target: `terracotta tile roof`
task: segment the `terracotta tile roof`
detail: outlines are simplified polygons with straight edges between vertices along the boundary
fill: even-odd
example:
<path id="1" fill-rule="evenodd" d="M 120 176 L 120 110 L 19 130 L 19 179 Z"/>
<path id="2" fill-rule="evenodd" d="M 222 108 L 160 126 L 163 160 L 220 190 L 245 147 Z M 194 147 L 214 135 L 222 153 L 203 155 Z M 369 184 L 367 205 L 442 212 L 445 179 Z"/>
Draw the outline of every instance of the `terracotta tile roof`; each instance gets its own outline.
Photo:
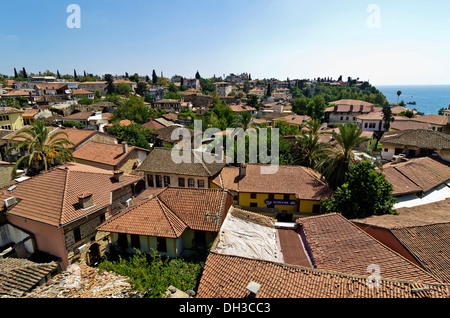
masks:
<path id="1" fill-rule="evenodd" d="M 217 175 L 226 164 L 224 163 L 207 163 L 194 151 L 191 152 L 191 158 L 190 163 L 175 163 L 172 159 L 172 149 L 166 148 L 154 148 L 137 170 L 152 173 L 181 174 L 180 175 L 198 176 L 209 177 Z M 202 162 L 196 163 L 194 156 L 197 156 Z"/>
<path id="2" fill-rule="evenodd" d="M 355 118 L 362 120 L 369 120 L 367 121 L 376 120 L 383 120 L 383 113 L 379 111 L 375 112 L 374 110 L 374 112 L 370 112 L 365 114 L 359 115 Z"/>
<path id="3" fill-rule="evenodd" d="M 260 260 L 228 255 L 223 255 L 211 252 L 207 258 L 197 293 L 197 298 L 244 298 L 249 296 L 249 292 L 246 288 L 251 281 L 255 282 L 261 285 L 256 298 L 445 298 L 449 297 L 448 285 L 440 284 L 424 284 L 411 282 L 388 280 L 382 277 L 379 282 L 379 287 L 370 288 L 367 282 L 368 275 L 362 276 L 355 276 L 293 266 Z M 421 292 L 421 288 L 427 289 Z"/>
<path id="4" fill-rule="evenodd" d="M 450 149 L 450 135 L 443 133 L 426 129 L 413 129 L 411 130 L 406 130 L 402 131 L 392 132 L 385 133 L 383 137 L 379 140 L 381 144 L 390 144 L 406 146 L 411 146 L 418 147 L 424 149 Z"/>
<path id="5" fill-rule="evenodd" d="M 445 283 L 450 283 L 450 223 L 442 223 L 440 224 L 435 224 L 403 228 L 392 229 L 391 231 L 395 236 L 419 261 L 424 268 Z"/>
<path id="6" fill-rule="evenodd" d="M 84 165 L 73 163 L 69 163 L 49 170 L 20 183 L 16 184 L 16 189 L 11 193 L 5 188 L 0 190 L 0 199 L 4 200 L 10 197 L 14 196 L 18 203 L 8 210 L 6 214 L 16 216 L 54 226 L 59 226 L 64 225 L 74 220 L 111 204 L 111 192 L 126 185 L 138 182 L 142 178 L 129 175 L 125 175 L 125 180 L 121 182 L 114 181 L 113 172 Z M 78 203 L 78 195 L 87 192 L 92 192 L 93 196 L 94 206 L 83 210 Z"/>
<path id="7" fill-rule="evenodd" d="M 450 179 L 450 163 L 429 157 L 409 159 L 408 161 L 396 164 L 390 163 L 383 166 L 383 173 L 388 181 L 394 185 L 394 191 L 395 195 L 406 194 L 412 191 L 407 191 L 409 190 L 416 191 L 418 186 L 422 192 L 426 192 L 440 185 Z"/>
<path id="8" fill-rule="evenodd" d="M 396 167 L 387 166 L 383 168 L 382 172 L 388 182 L 392 184 L 393 188 L 393 196 L 399 196 L 422 192 L 422 188 L 411 180 L 406 176 L 395 168 Z"/>
<path id="9" fill-rule="evenodd" d="M 310 251 L 312 261 L 315 268 L 323 270 L 360 276 L 366 276 L 368 266 L 372 264 L 379 266 L 382 278 L 388 279 L 427 283 L 440 283 L 436 278 L 421 268 L 412 263 L 376 240 L 343 217 L 339 214 L 327 214 L 323 215 L 303 218 L 296 221 L 305 234 L 307 245 L 306 249 Z"/>
<path id="10" fill-rule="evenodd" d="M 225 191 L 213 189 L 183 188 L 167 188 L 156 196 L 150 198 L 130 207 L 123 212 L 118 214 L 101 225 L 97 229 L 101 231 L 117 233 L 124 233 L 151 236 L 174 238 L 179 238 L 186 228 L 190 228 L 196 230 L 218 232 L 231 204 L 232 197 Z"/>
<path id="11" fill-rule="evenodd" d="M 179 218 L 156 197 L 154 197 L 136 206 L 133 206 L 123 212 L 118 214 L 97 228 L 100 231 L 148 236 L 174 238 L 179 238 L 187 227 L 187 225 Z"/>
<path id="12" fill-rule="evenodd" d="M 226 191 L 214 189 L 182 188 L 168 188 L 157 196 L 164 204 L 187 224 L 192 229 L 206 231 L 218 232 L 223 222 L 233 199 L 230 193 Z"/>
<path id="13" fill-rule="evenodd" d="M 65 271 L 59 274 L 45 284 L 36 288 L 31 292 L 23 296 L 23 298 L 88 298 L 131 298 L 137 295 L 129 281 L 129 277 L 121 276 L 113 272 L 101 271 L 96 268 L 90 267 L 83 263 L 78 264 L 73 264 Z"/>
<path id="14" fill-rule="evenodd" d="M 40 89 L 46 89 L 44 90 L 53 89 L 57 90 L 61 89 L 66 88 L 68 84 L 49 83 L 48 83 L 38 83 L 34 86 Z"/>
<path id="15" fill-rule="evenodd" d="M 310 169 L 300 166 L 288 166 L 280 165 L 277 172 L 273 174 L 262 174 L 261 169 L 265 165 L 255 164 L 246 164 L 246 176 L 240 179 L 239 176 L 239 168 L 233 167 L 224 167 L 220 175 L 214 178 L 212 182 L 217 185 L 233 191 L 252 193 L 295 194 L 298 199 L 309 200 L 319 200 L 327 198 L 331 196 L 333 192 L 331 188 L 325 183 L 317 173 Z"/>
<path id="16" fill-rule="evenodd" d="M 169 143 L 173 143 L 177 141 L 182 139 L 181 135 L 180 137 L 176 136 L 180 139 L 172 139 L 172 135 L 174 131 L 178 128 L 183 128 L 177 125 L 170 125 L 170 126 L 158 129 L 150 132 L 153 135 L 164 142 Z M 191 129 L 184 128 L 190 132 L 191 137 L 193 137 L 195 132 Z"/>
<path id="17" fill-rule="evenodd" d="M 104 135 L 116 140 L 117 140 L 117 138 L 98 131 L 93 130 L 81 129 L 70 128 L 66 128 L 64 129 L 60 129 L 57 131 L 61 131 L 67 134 L 67 138 L 69 141 L 73 143 L 73 146 L 68 147 L 70 148 L 76 148 L 84 142 L 95 135 Z M 66 136 L 62 135 L 61 137 L 66 137 Z"/>
<path id="18" fill-rule="evenodd" d="M 132 146 L 128 146 L 127 153 L 124 152 L 124 146 L 121 144 L 109 144 L 91 141 L 89 141 L 84 145 L 79 148 L 72 154 L 75 159 L 85 160 L 87 161 L 100 163 L 111 166 L 116 166 L 123 162 L 133 151 L 137 151 L 137 148 Z M 149 150 L 146 152 L 150 152 Z"/>
<path id="19" fill-rule="evenodd" d="M 278 118 L 274 120 L 275 122 L 278 121 L 285 121 L 290 124 L 301 126 L 302 125 L 307 121 L 311 119 L 311 118 L 312 117 L 300 115 L 294 114 L 293 115 L 289 115 L 284 117 Z"/>
<path id="20" fill-rule="evenodd" d="M 10 97 L 21 96 L 26 97 L 30 96 L 30 93 L 26 91 L 17 90 L 13 90 L 15 91 L 8 92 L 4 94 L 1 94 L 2 97 Z"/>
<path id="21" fill-rule="evenodd" d="M 141 125 L 144 126 L 142 127 L 149 129 L 157 129 L 164 128 L 165 126 L 161 124 L 154 120 L 151 121 Z"/>
<path id="22" fill-rule="evenodd" d="M 411 118 L 411 120 L 421 122 L 437 125 L 441 125 L 443 126 L 448 125 L 450 124 L 449 119 L 450 117 L 448 116 L 432 114 L 428 115 Z"/>
<path id="23" fill-rule="evenodd" d="M 87 119 L 95 114 L 95 112 L 79 112 L 77 113 L 76 113 L 63 117 L 63 120 L 67 120 L 65 121 L 72 120 L 87 120 Z"/>
<path id="24" fill-rule="evenodd" d="M 28 117 L 32 117 L 36 115 L 36 114 L 40 112 L 40 110 L 38 109 L 34 109 L 28 108 L 23 110 L 25 111 L 22 113 L 22 117 L 24 118 Z"/>
<path id="25" fill-rule="evenodd" d="M 81 89 L 74 89 L 76 90 L 72 90 L 72 94 L 77 95 L 88 95 L 93 93 L 90 91 L 85 90 Z"/>
<path id="26" fill-rule="evenodd" d="M 43 263 L 36 263 L 26 259 L 14 258 L 0 258 L 0 298 L 5 297 L 20 297 L 24 294 L 32 290 L 43 279 L 57 270 L 57 262 Z"/>
<path id="27" fill-rule="evenodd" d="M 397 209 L 398 215 L 387 215 L 371 216 L 367 218 L 359 219 L 352 219 L 352 222 L 364 225 L 384 228 L 388 229 L 429 225 L 439 223 L 445 223 L 450 222 L 450 216 L 448 212 L 450 209 L 450 197 L 448 199 L 414 207 L 405 207 Z"/>
<path id="28" fill-rule="evenodd" d="M 8 107 L 0 106 L 0 115 L 5 114 L 9 114 L 22 113 L 25 111 L 11 107 Z"/>
<path id="29" fill-rule="evenodd" d="M 430 128 L 430 126 L 428 123 L 424 123 L 407 121 L 400 121 L 396 120 L 390 124 L 390 129 L 393 130 L 415 130 L 422 129 L 426 130 Z"/>

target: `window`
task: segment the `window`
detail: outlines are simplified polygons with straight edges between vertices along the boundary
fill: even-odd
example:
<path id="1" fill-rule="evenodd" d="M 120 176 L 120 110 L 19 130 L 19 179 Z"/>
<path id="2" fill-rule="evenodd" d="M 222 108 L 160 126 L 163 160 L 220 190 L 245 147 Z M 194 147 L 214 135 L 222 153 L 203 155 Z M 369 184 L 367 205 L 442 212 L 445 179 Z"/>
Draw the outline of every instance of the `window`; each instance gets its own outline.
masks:
<path id="1" fill-rule="evenodd" d="M 168 176 L 164 176 L 164 186 L 166 187 L 170 186 L 170 177 Z"/>
<path id="2" fill-rule="evenodd" d="M 284 200 L 290 200 L 290 195 L 288 194 L 284 194 Z"/>
<path id="3" fill-rule="evenodd" d="M 154 187 L 154 180 L 153 175 L 147 175 L 148 185 L 150 187 Z"/>
<path id="4" fill-rule="evenodd" d="M 162 179 L 161 175 L 156 175 L 156 187 L 161 188 L 162 186 Z"/>
<path id="5" fill-rule="evenodd" d="M 78 227 L 73 230 L 75 242 L 77 242 L 81 240 L 81 232 L 79 227 Z"/>
<path id="6" fill-rule="evenodd" d="M 369 128 L 373 129 L 377 126 L 376 125 L 375 123 L 369 123 Z"/>
<path id="7" fill-rule="evenodd" d="M 117 242 L 119 247 L 123 249 L 126 249 L 128 246 L 127 234 L 123 233 L 119 233 L 118 236 L 118 240 Z"/>
<path id="8" fill-rule="evenodd" d="M 386 148 L 385 147 L 384 152 L 388 152 L 388 149 Z"/>
<path id="9" fill-rule="evenodd" d="M 365 123 L 364 126 L 364 128 L 368 128 L 368 123 Z"/>
<path id="10" fill-rule="evenodd" d="M 166 238 L 162 237 L 157 237 L 157 251 L 160 252 L 167 252 Z"/>
<path id="11" fill-rule="evenodd" d="M 131 246 L 132 248 L 136 248 L 139 249 L 140 247 L 140 239 L 139 235 L 137 235 L 133 234 L 132 236 L 131 234 Z"/>
<path id="12" fill-rule="evenodd" d="M 195 180 L 193 179 L 188 179 L 188 187 L 192 188 L 195 187 Z"/>
<path id="13" fill-rule="evenodd" d="M 341 116 L 340 119 L 342 122 L 344 117 L 342 116 Z"/>
<path id="14" fill-rule="evenodd" d="M 103 215 L 100 215 L 100 223 L 103 223 L 106 219 L 106 218 L 105 214 L 101 214 Z"/>
<path id="15" fill-rule="evenodd" d="M 256 199 L 257 198 L 257 194 L 255 193 L 251 193 L 251 199 Z"/>
<path id="16" fill-rule="evenodd" d="M 185 187 L 185 179 L 183 178 L 178 178 L 178 186 L 181 187 Z"/>
<path id="17" fill-rule="evenodd" d="M 269 194 L 268 197 L 268 199 L 273 200 L 274 198 L 274 194 Z"/>
<path id="18" fill-rule="evenodd" d="M 252 202 L 251 204 L 250 202 L 250 207 L 258 207 L 257 203 Z"/>
<path id="19" fill-rule="evenodd" d="M 205 187 L 204 180 L 198 180 L 198 188 L 204 188 Z"/>

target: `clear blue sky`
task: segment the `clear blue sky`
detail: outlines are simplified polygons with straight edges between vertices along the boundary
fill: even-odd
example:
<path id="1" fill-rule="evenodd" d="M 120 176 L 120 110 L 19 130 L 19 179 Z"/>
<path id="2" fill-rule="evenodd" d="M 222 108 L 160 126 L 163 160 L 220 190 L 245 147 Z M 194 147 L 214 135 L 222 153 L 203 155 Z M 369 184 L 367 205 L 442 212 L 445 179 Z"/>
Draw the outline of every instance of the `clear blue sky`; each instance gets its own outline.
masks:
<path id="1" fill-rule="evenodd" d="M 153 69 L 167 76 L 177 74 L 192 78 L 197 70 L 205 77 L 233 73 L 250 72 L 253 78 L 303 78 L 348 76 L 368 80 L 374 84 L 450 84 L 450 0 L 419 1 L 351 0 L 336 1 L 266 0 L 195 0 L 187 1 L 169 0 L 147 1 L 81 0 L 23 0 L 19 1 L 2 1 L 0 13 L 0 73 L 12 75 L 14 66 L 18 69 L 25 67 L 28 72 L 50 71 L 73 74 L 73 69 L 101 75 L 106 73 L 151 75 Z M 67 28 L 67 6 L 73 2 L 81 7 L 81 29 Z M 375 12 L 366 12 L 370 4 L 377 4 L 380 10 L 380 28 L 370 28 L 366 21 Z"/>

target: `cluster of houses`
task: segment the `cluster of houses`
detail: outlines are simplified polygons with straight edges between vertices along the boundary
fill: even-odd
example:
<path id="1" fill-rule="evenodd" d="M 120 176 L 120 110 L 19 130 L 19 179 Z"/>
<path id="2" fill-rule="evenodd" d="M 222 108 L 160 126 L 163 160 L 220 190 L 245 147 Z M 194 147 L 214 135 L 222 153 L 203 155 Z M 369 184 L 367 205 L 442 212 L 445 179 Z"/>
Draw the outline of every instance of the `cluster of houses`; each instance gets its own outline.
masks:
<path id="1" fill-rule="evenodd" d="M 14 274 L 0 276 L 0 297 L 25 297 L 74 264 L 95 265 L 103 255 L 113 253 L 157 252 L 168 257 L 188 257 L 209 250 L 197 292 L 199 298 L 261 297 L 266 298 L 352 298 L 357 297 L 402 298 L 448 298 L 450 279 L 449 239 L 450 211 L 450 132 L 449 116 L 432 115 L 409 118 L 400 115 L 405 108 L 392 107 L 395 120 L 380 140 L 381 171 L 393 186 L 398 215 L 373 216 L 363 219 L 349 220 L 338 214 L 322 214 L 321 201 L 333 195 L 333 191 L 315 170 L 299 166 L 279 166 L 276 174 L 264 174 L 261 164 L 244 164 L 238 167 L 222 162 L 206 162 L 199 149 L 191 149 L 191 163 L 175 163 L 171 158 L 172 148 L 178 141 L 171 138 L 173 130 L 190 124 L 189 120 L 173 112 L 142 125 L 153 130 L 152 150 L 131 146 L 106 133 L 101 127 L 109 124 L 106 112 L 92 109 L 63 116 L 63 120 L 84 122 L 86 129 L 67 128 L 53 124 L 49 135 L 63 130 L 72 144 L 74 161 L 52 168 L 33 177 L 21 176 L 11 180 L 11 163 L 24 153 L 5 153 L 18 140 L 13 137 L 26 125 L 41 118 L 37 115 L 46 110 L 1 108 L 0 113 L 0 175 L 0 270 Z M 322 127 L 323 142 L 334 143 L 328 138 L 333 124 L 349 122 L 359 123 L 368 136 L 383 130 L 381 110 L 369 103 L 352 100 L 333 101 L 325 111 L 327 124 Z M 282 100 L 263 103 L 266 116 L 258 119 L 257 112 L 241 101 L 229 106 L 238 113 L 247 110 L 254 112 L 253 123 L 273 125 L 279 119 L 301 128 L 310 118 L 294 114 L 288 102 Z M 46 84 L 33 86 L 37 98 L 54 91 L 55 96 L 75 93 L 79 89 L 103 93 L 99 82 L 74 87 Z M 174 107 L 197 107 L 197 100 L 186 97 Z M 200 90 L 198 80 L 183 79 L 183 84 L 195 90 Z M 235 85 L 248 76 L 232 76 L 226 85 Z M 284 89 L 287 82 L 280 82 L 276 89 Z M 168 101 L 159 98 L 161 105 Z M 98 107 L 115 107 L 104 104 Z M 176 77 L 172 83 L 180 83 Z"/>

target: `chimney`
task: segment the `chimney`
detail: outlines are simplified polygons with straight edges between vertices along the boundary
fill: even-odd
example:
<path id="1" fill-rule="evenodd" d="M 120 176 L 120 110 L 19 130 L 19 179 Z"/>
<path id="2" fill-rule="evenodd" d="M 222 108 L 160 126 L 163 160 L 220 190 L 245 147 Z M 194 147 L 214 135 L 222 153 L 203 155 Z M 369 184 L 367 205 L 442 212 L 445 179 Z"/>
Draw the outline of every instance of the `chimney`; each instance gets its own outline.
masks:
<path id="1" fill-rule="evenodd" d="M 89 192 L 87 192 L 79 195 L 78 198 L 79 205 L 80 205 L 82 209 L 86 209 L 94 205 L 93 198 L 93 193 Z"/>
<path id="2" fill-rule="evenodd" d="M 123 141 L 122 144 L 123 148 L 123 152 L 125 155 L 128 151 L 128 145 L 126 141 Z"/>
<path id="3" fill-rule="evenodd" d="M 246 175 L 246 166 L 247 165 L 243 164 L 239 167 L 239 176 L 240 178 L 244 178 Z"/>
<path id="4" fill-rule="evenodd" d="M 254 298 L 256 297 L 259 290 L 261 286 L 261 285 L 253 281 L 252 281 L 248 284 L 247 289 L 250 293 L 249 298 Z"/>
<path id="5" fill-rule="evenodd" d="M 122 170 L 118 170 L 114 171 L 114 179 L 118 182 L 122 182 L 124 179 L 124 174 Z"/>

